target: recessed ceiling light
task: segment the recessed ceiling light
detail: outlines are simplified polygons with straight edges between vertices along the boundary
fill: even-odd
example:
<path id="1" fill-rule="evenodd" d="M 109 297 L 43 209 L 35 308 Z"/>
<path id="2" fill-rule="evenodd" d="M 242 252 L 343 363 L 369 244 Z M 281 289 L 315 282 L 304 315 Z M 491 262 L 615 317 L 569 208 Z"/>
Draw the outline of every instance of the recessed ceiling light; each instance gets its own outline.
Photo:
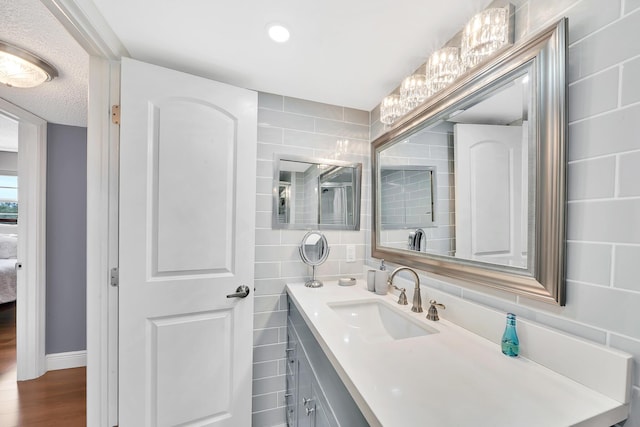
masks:
<path id="1" fill-rule="evenodd" d="M 290 35 L 289 30 L 285 27 L 279 24 L 271 24 L 268 28 L 268 33 L 270 38 L 274 41 L 279 43 L 283 43 L 289 40 Z"/>

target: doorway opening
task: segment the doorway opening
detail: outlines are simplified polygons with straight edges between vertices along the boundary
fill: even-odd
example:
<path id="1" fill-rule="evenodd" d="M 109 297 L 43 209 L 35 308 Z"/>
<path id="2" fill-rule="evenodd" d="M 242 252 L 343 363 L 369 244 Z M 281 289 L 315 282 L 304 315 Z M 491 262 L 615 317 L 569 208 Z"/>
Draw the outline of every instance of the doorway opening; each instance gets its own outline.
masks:
<path id="1" fill-rule="evenodd" d="M 17 270 L 18 222 L 18 162 L 19 122 L 0 113 L 0 373 L 0 388 L 4 389 L 17 380 L 16 369 L 16 326 Z"/>
<path id="2" fill-rule="evenodd" d="M 13 274 L 14 285 L 4 286 L 5 301 L 14 305 L 15 352 L 16 380 L 24 380 L 36 378 L 44 374 L 46 369 L 45 360 L 45 262 L 46 142 L 46 121 L 0 98 L 0 116 L 3 129 L 8 129 L 6 141 L 0 140 L 0 264 L 7 264 L 7 273 L 5 278 L 0 270 L 0 282 Z M 4 143 L 11 146 L 2 152 Z M 2 213 L 2 210 L 15 211 Z M 18 193 L 20 201 L 18 206 Z"/>

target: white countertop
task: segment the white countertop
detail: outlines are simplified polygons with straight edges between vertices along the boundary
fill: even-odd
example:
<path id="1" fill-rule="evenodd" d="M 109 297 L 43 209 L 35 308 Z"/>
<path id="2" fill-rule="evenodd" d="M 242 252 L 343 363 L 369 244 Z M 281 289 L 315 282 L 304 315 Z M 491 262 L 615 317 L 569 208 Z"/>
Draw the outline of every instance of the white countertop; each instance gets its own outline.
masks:
<path id="1" fill-rule="evenodd" d="M 534 427 L 571 426 L 611 426 L 627 417 L 628 406 L 522 357 L 511 358 L 502 354 L 499 346 L 444 319 L 434 322 L 426 320 L 427 304 L 424 313 L 411 313 L 411 291 L 408 291 L 409 306 L 396 305 L 397 297 L 393 295 L 380 296 L 367 291 L 365 283 L 359 279 L 357 285 L 348 287 L 338 286 L 336 282 L 325 282 L 325 287 L 313 289 L 300 284 L 287 284 L 288 293 L 367 420 L 373 426 L 395 427 L 426 426 L 450 427 L 455 426 L 530 426 Z M 386 342 L 368 343 L 360 339 L 327 303 L 362 300 L 382 301 L 419 319 L 439 332 L 430 335 Z"/>

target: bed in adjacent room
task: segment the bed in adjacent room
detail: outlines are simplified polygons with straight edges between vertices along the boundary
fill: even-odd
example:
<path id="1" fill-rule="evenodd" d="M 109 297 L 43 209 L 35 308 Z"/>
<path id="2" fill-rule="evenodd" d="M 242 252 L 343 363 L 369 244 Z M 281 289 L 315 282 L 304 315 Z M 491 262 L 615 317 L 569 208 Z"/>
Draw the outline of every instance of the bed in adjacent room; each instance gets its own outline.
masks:
<path id="1" fill-rule="evenodd" d="M 0 234 L 0 304 L 15 301 L 16 299 L 16 284 L 17 280 L 16 276 L 17 248 L 17 235 L 13 234 Z"/>

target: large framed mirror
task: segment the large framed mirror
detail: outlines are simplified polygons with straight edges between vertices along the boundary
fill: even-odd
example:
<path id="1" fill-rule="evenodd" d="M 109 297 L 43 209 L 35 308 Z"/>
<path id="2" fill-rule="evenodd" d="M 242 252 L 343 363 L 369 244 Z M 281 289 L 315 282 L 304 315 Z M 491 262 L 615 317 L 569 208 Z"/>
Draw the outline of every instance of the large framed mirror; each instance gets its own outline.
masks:
<path id="1" fill-rule="evenodd" d="M 462 76 L 450 86 L 431 98 L 415 112 L 395 125 L 372 143 L 373 204 L 372 256 L 458 279 L 460 283 L 472 283 L 508 291 L 546 302 L 565 305 L 564 274 L 566 103 L 566 42 L 567 20 L 563 19 L 542 32 L 501 52 L 493 59 Z M 430 180 L 416 177 L 407 179 L 403 188 L 400 170 L 432 170 Z M 388 190 L 393 174 L 395 191 Z M 403 222 L 399 218 L 403 215 L 413 220 Z M 422 237 L 422 243 L 416 245 L 416 236 Z"/>
<path id="2" fill-rule="evenodd" d="M 333 160 L 277 154 L 274 157 L 272 229 L 313 229 L 360 230 L 360 207 L 362 164 Z"/>

